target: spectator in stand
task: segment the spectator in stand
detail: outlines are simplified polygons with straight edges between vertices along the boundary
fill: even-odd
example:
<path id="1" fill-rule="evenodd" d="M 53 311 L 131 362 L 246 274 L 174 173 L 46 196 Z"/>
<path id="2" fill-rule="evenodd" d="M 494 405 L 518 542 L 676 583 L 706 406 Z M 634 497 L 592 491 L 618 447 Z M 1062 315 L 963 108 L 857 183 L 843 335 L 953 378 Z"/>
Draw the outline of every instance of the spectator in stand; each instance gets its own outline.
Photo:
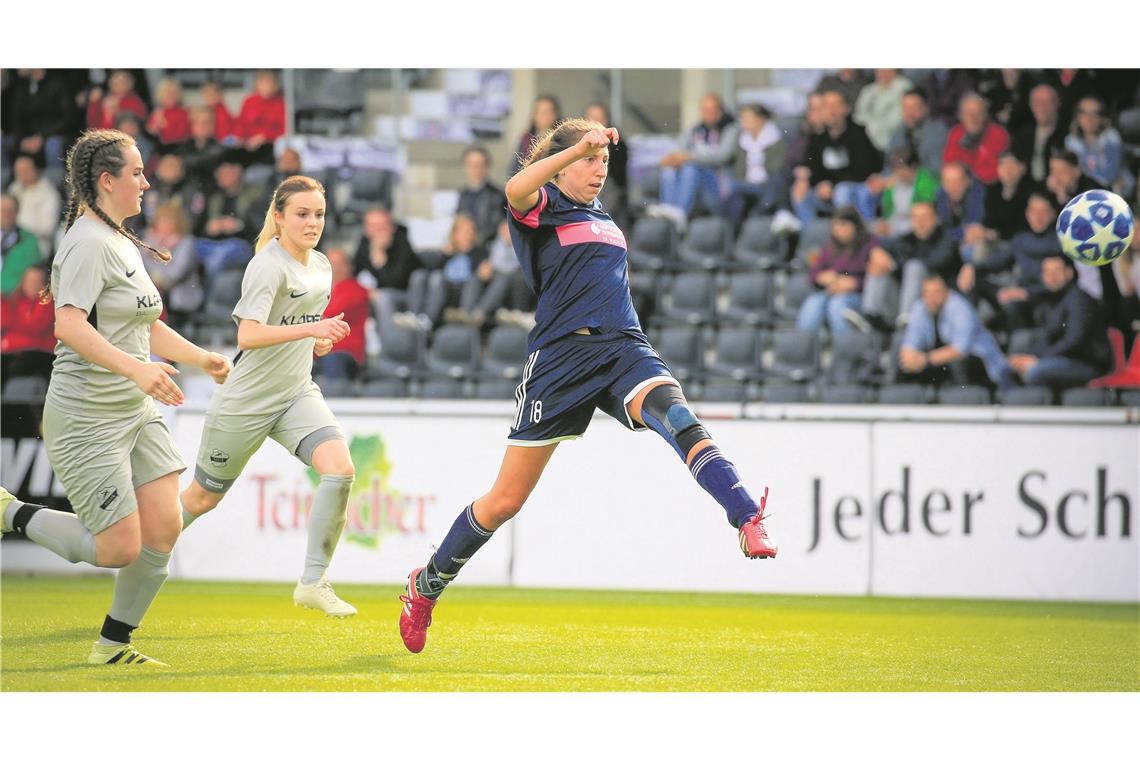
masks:
<path id="1" fill-rule="evenodd" d="M 912 83 L 896 69 L 875 69 L 874 81 L 863 88 L 854 102 L 853 120 L 864 127 L 871 142 L 881 153 L 886 151 L 893 133 L 903 125 L 901 102 L 903 95 L 913 89 Z"/>
<path id="2" fill-rule="evenodd" d="M 475 272 L 487 257 L 487 251 L 479 242 L 475 220 L 464 214 L 456 214 L 447 242 L 442 247 L 443 260 L 442 267 L 435 269 L 421 269 L 412 273 L 408 289 L 408 308 L 420 328 L 429 332 L 440 323 L 442 317 L 449 322 L 468 322 L 473 303 L 460 303 L 465 292 L 469 299 L 473 291 L 464 289 L 467 282 L 475 276 Z"/>
<path id="3" fill-rule="evenodd" d="M 550 129 L 562 118 L 559 102 L 553 95 L 545 94 L 537 96 L 532 107 L 531 124 L 527 131 L 521 136 L 515 153 L 513 157 L 508 178 L 512 176 L 519 171 L 523 159 L 528 156 L 534 143 L 541 134 Z"/>
<path id="4" fill-rule="evenodd" d="M 234 133 L 245 152 L 247 164 L 274 165 L 273 141 L 285 134 L 285 102 L 281 92 L 277 71 L 263 70 L 256 74 L 254 92 L 246 97 L 234 125 Z"/>
<path id="5" fill-rule="evenodd" d="M 1043 182 L 1048 174 L 1049 160 L 1052 154 L 1063 147 L 1065 135 L 1065 129 L 1059 120 L 1060 101 L 1056 91 L 1049 84 L 1039 84 L 1031 90 L 1029 101 L 1033 117 L 1033 122 L 1020 128 L 1012 137 L 1012 150 L 1028 168 L 1030 176 L 1037 182 Z"/>
<path id="6" fill-rule="evenodd" d="M 203 107 L 212 113 L 213 117 L 212 125 L 214 129 L 213 136 L 219 143 L 225 143 L 234 135 L 234 118 L 225 104 L 223 91 L 221 85 L 214 81 L 207 81 L 201 86 L 200 91 Z"/>
<path id="7" fill-rule="evenodd" d="M 35 156 L 47 166 L 62 166 L 63 152 L 70 137 L 69 117 L 75 110 L 75 104 L 69 97 L 64 77 L 58 72 L 49 72 L 44 69 L 20 69 L 12 85 L 11 100 L 4 105 L 11 122 L 4 127 L 11 138 L 12 153 Z M 14 161 L 15 155 L 5 155 L 5 160 Z M 6 134 L 5 145 L 10 145 Z"/>
<path id="8" fill-rule="evenodd" d="M 135 81 L 133 75 L 126 71 L 118 70 L 112 73 L 108 82 L 108 90 L 105 94 L 99 86 L 91 90 L 88 97 L 87 124 L 88 128 L 103 129 L 117 128 L 117 117 L 122 113 L 130 113 L 135 115 L 141 124 L 146 120 L 147 110 L 143 101 L 135 91 Z"/>
<path id="9" fill-rule="evenodd" d="M 1076 285 L 1072 261 L 1061 253 L 1047 256 L 1040 264 L 1040 275 L 1044 290 L 1039 299 L 1041 305 L 1040 322 L 1044 335 L 1029 353 L 1009 356 L 1009 363 L 1029 386 L 1047 386 L 1055 391 L 1081 386 L 1109 371 L 1112 359 L 1101 305 Z"/>
<path id="10" fill-rule="evenodd" d="M 1097 95 L 1088 95 L 1081 98 L 1077 105 L 1070 132 L 1065 138 L 1063 147 L 1077 155 L 1082 172 L 1106 188 L 1110 189 L 1126 198 L 1131 195 L 1135 187 L 1135 178 L 1124 164 L 1124 149 L 1120 135 L 1108 120 L 1104 101 Z"/>
<path id="11" fill-rule="evenodd" d="M 828 74 L 821 78 L 814 91 L 821 94 L 830 91 L 840 92 L 848 105 L 854 104 L 862 91 L 872 80 L 859 69 L 847 68 L 838 70 L 833 74 Z"/>
<path id="12" fill-rule="evenodd" d="M 363 219 L 363 234 L 357 246 L 352 263 L 354 275 L 370 294 L 381 331 L 388 328 L 393 322 L 393 315 L 406 307 L 409 282 L 412 273 L 423 266 L 410 244 L 407 228 L 394 222 L 389 211 L 379 206 L 366 210 Z"/>
<path id="13" fill-rule="evenodd" d="M 365 333 L 367 320 L 370 315 L 370 300 L 368 291 L 352 276 L 352 267 L 346 251 L 341 246 L 332 246 L 325 252 L 332 269 L 332 284 L 330 300 L 324 311 L 324 317 L 329 317 L 343 314 L 343 319 L 351 328 L 349 335 L 334 345 L 328 354 L 314 358 L 314 373 L 322 375 L 326 378 L 352 380 L 357 378 L 366 364 L 365 348 L 366 344 Z"/>
<path id="14" fill-rule="evenodd" d="M 253 253 L 249 241 L 262 223 L 264 194 L 261 188 L 244 184 L 242 162 L 236 151 L 230 151 L 214 171 L 214 189 L 206 196 L 204 213 L 198 231 L 198 246 L 207 278 L 224 268 L 243 265 Z"/>
<path id="15" fill-rule="evenodd" d="M 1115 261 L 1112 266 L 1121 297 L 1120 314 L 1117 322 L 1125 337 L 1125 346 L 1132 346 L 1132 353 L 1140 352 L 1140 343 L 1135 342 L 1137 333 L 1140 332 L 1140 236 L 1134 235 L 1130 250 L 1126 252 Z"/>
<path id="16" fill-rule="evenodd" d="M 1030 195 L 1036 190 L 1041 189 L 1026 172 L 1026 167 L 1014 153 L 1008 151 L 999 156 L 998 169 L 998 182 L 985 188 L 983 224 L 987 243 L 1010 240 L 1018 233 L 1026 229 L 1026 209 Z"/>
<path id="17" fill-rule="evenodd" d="M 490 154 L 481 146 L 474 145 L 466 148 L 462 155 L 466 183 L 459 195 L 455 213 L 468 215 L 476 222 L 479 241 L 485 244 L 494 239 L 499 223 L 506 217 L 505 204 L 505 197 L 502 190 L 489 182 Z"/>
<path id="18" fill-rule="evenodd" d="M 885 189 L 880 200 L 882 218 L 875 221 L 874 232 L 884 239 L 895 238 L 911 232 L 911 209 L 918 203 L 931 204 L 936 200 L 940 187 L 938 178 L 924 166 L 919 165 L 919 159 L 913 148 L 905 144 L 891 153 L 888 162 L 890 172 L 884 180 Z"/>
<path id="19" fill-rule="evenodd" d="M 732 115 L 726 112 L 721 98 L 714 93 L 706 93 L 700 100 L 700 122 L 686 135 L 681 149 L 669 153 L 661 159 L 661 204 L 653 207 L 652 212 L 668 217 L 681 229 L 685 228 L 689 216 L 698 200 L 702 200 L 709 209 L 719 212 L 723 200 L 726 196 L 734 155 L 739 143 L 739 129 Z"/>
<path id="20" fill-rule="evenodd" d="M 885 255 L 875 238 L 867 232 L 862 217 L 854 207 L 847 206 L 838 209 L 831 221 L 831 235 L 823 244 L 808 273 L 809 282 L 817 289 L 802 304 L 797 319 L 797 329 L 818 333 L 826 322 L 833 336 L 841 335 L 851 329 L 846 311 L 859 309 L 862 297 L 861 293 L 869 259 L 874 250 Z"/>
<path id="21" fill-rule="evenodd" d="M 201 266 L 196 248 L 196 241 L 190 233 L 191 225 L 186 211 L 180 203 L 169 202 L 158 207 L 148 217 L 150 221 L 144 239 L 147 243 L 157 248 L 169 251 L 173 257 L 170 262 L 163 262 L 150 257 L 144 257 L 143 262 L 149 276 L 161 293 L 167 316 L 166 322 L 180 332 L 190 318 L 201 306 L 204 300 Z"/>
<path id="22" fill-rule="evenodd" d="M 161 151 L 168 151 L 173 147 L 187 140 L 190 135 L 189 115 L 182 103 L 182 87 L 176 80 L 168 78 L 161 81 L 155 91 L 156 107 L 151 113 L 146 123 L 147 132 L 155 138 Z"/>
<path id="23" fill-rule="evenodd" d="M 729 215 L 737 229 L 743 217 L 754 210 L 764 212 L 770 211 L 775 206 L 773 178 L 784 161 L 786 150 L 781 131 L 772 118 L 772 113 L 761 104 L 743 104 L 739 110 L 740 130 L 739 147 L 734 156 L 734 176 L 728 203 Z"/>
<path id="24" fill-rule="evenodd" d="M 898 360 L 899 368 L 898 381 L 936 385 L 947 384 L 959 386 L 987 384 L 986 378 L 1003 390 L 1015 386 L 1014 375 L 992 334 L 985 329 L 975 309 L 965 297 L 949 289 L 945 280 L 936 272 L 923 278 L 921 300 L 913 303 L 908 314 L 906 330 L 900 345 Z"/>
<path id="25" fill-rule="evenodd" d="M 790 137 L 786 158 L 778 174 L 773 180 L 775 184 L 772 196 L 779 209 L 773 221 L 773 229 L 778 231 L 798 229 L 800 224 L 789 211 L 793 181 L 802 178 L 806 180 L 810 179 L 810 172 L 807 166 L 807 157 L 813 138 L 823 133 L 826 128 L 826 114 L 823 95 L 817 92 L 811 92 L 807 97 L 807 107 L 796 133 Z"/>
<path id="26" fill-rule="evenodd" d="M 1062 149 L 1055 152 L 1049 161 L 1049 174 L 1045 181 L 1046 189 L 1053 195 L 1055 207 L 1060 210 L 1075 196 L 1092 189 L 1103 189 L 1097 182 L 1083 173 L 1077 155 L 1071 151 Z"/>
<path id="27" fill-rule="evenodd" d="M 894 241 L 889 250 L 889 257 L 873 252 L 868 265 L 868 274 L 864 287 L 863 310 L 867 323 L 884 331 L 889 331 L 890 318 L 896 311 L 887 306 L 895 286 L 901 283 L 899 290 L 898 322 L 905 323 L 913 305 L 919 298 L 923 281 L 928 274 L 937 274 L 946 282 L 954 282 L 962 263 L 958 244 L 942 228 L 933 204 L 929 202 L 918 202 L 911 207 L 911 231 Z M 868 333 L 867 327 L 856 319 L 852 322 Z"/>
<path id="28" fill-rule="evenodd" d="M 160 206 L 174 204 L 180 207 L 187 215 L 191 228 L 196 228 L 205 207 L 205 196 L 197 182 L 187 176 L 184 159 L 176 153 L 167 153 L 158 160 L 151 183 L 151 187 L 143 197 L 142 208 L 143 215 L 148 224 Z"/>
<path id="29" fill-rule="evenodd" d="M 888 142 L 888 154 L 909 146 L 917 155 L 922 166 L 936 175 L 941 171 L 943 153 L 947 140 L 948 130 L 944 123 L 930 117 L 928 103 L 925 95 L 920 89 L 911 89 L 903 94 L 900 102 L 901 123 L 893 132 Z"/>
<path id="30" fill-rule="evenodd" d="M 1014 134 L 1032 121 L 1032 114 L 1029 107 L 1029 95 L 1032 83 L 1029 77 L 1020 69 L 999 69 L 987 71 L 978 85 L 978 93 L 986 99 L 995 122 L 1004 127 L 1010 135 Z"/>
<path id="31" fill-rule="evenodd" d="M 964 244 L 961 252 L 964 260 L 971 261 L 976 247 L 980 241 L 984 240 L 984 230 L 981 225 L 984 212 L 984 188 L 973 180 L 967 167 L 959 162 L 948 162 L 943 167 L 941 174 L 941 187 L 935 202 L 941 224 L 951 239 Z"/>
<path id="32" fill-rule="evenodd" d="M 153 161 L 156 152 L 154 142 L 145 133 L 142 119 L 132 111 L 120 111 L 115 118 L 115 128 L 125 133 L 135 141 L 144 162 L 144 170 L 150 172 L 153 168 Z"/>
<path id="33" fill-rule="evenodd" d="M 54 333 L 54 303 L 41 303 L 40 294 L 46 284 L 47 273 L 43 267 L 36 265 L 25 270 L 16 291 L 0 300 L 0 353 L 3 357 L 3 379 L 14 376 L 40 376 L 46 381 L 50 378 L 56 339 Z"/>
<path id="34" fill-rule="evenodd" d="M 1057 69 L 1044 71 L 1042 79 L 1054 89 L 1059 99 L 1059 120 L 1062 125 L 1070 124 L 1079 100 L 1087 95 L 1099 92 L 1103 95 L 1110 90 L 1102 87 L 1100 77 L 1089 69 Z M 1112 70 L 1101 70 L 1101 74 L 1111 74 Z"/>
<path id="35" fill-rule="evenodd" d="M 967 93 L 976 92 L 978 78 L 976 70 L 952 68 L 954 69 L 927 69 L 922 75 L 911 77 L 915 84 L 928 95 L 931 117 L 948 125 L 953 123 L 956 115 L 960 112 L 960 101 Z"/>
<path id="36" fill-rule="evenodd" d="M 295 148 L 285 148 L 277 158 L 275 162 L 274 173 L 271 181 L 274 187 L 289 177 L 303 174 L 303 167 L 301 155 Z"/>
<path id="37" fill-rule="evenodd" d="M 493 314 L 499 321 L 520 324 L 526 319 L 523 312 L 534 312 L 537 299 L 522 274 L 511 240 L 508 222 L 504 219 L 500 224 L 497 235 L 488 248 L 488 257 L 476 266 L 474 276 L 467 281 L 461 299 L 468 316 L 460 320 L 480 327 L 484 326 Z"/>
<path id="38" fill-rule="evenodd" d="M 31 156 L 21 155 L 15 161 L 13 168 L 14 179 L 7 190 L 18 202 L 16 224 L 36 236 L 42 254 L 45 259 L 53 253 L 55 234 L 60 224 L 61 204 L 61 196 L 57 188 L 41 174 L 41 168 Z"/>
<path id="39" fill-rule="evenodd" d="M 627 209 L 629 193 L 628 186 L 628 145 L 623 139 L 616 144 L 610 144 L 610 150 L 607 179 L 599 198 L 603 206 L 619 227 L 623 227 L 628 216 Z M 618 127 L 612 119 L 609 108 L 604 103 L 596 102 L 587 106 L 584 112 L 584 118 L 603 124 Z"/>
<path id="40" fill-rule="evenodd" d="M 871 190 L 865 183 L 882 164 L 882 156 L 871 143 L 862 127 L 851 121 L 849 106 L 838 90 L 823 92 L 823 104 L 826 116 L 826 130 L 810 140 L 806 157 L 806 172 L 797 169 L 791 196 L 796 215 L 805 227 L 822 211 L 849 205 L 855 206 L 866 219 L 873 219 L 875 210 L 875 199 Z"/>
<path id="41" fill-rule="evenodd" d="M 212 184 L 214 169 L 221 161 L 226 149 L 215 137 L 215 117 L 213 111 L 206 107 L 197 107 L 190 110 L 190 138 L 179 147 L 179 152 L 183 157 L 187 174 L 196 181 L 199 186 L 204 188 Z"/>
<path id="42" fill-rule="evenodd" d="M 1006 327 L 1011 330 L 1034 326 L 1033 303 L 1046 291 L 1041 276 L 1042 261 L 1046 258 L 1060 253 L 1060 246 L 1054 227 L 1056 213 L 1048 197 L 1041 193 L 1033 193 L 1028 200 L 1026 211 L 1027 230 L 1016 234 L 1008 246 L 997 248 L 974 266 L 980 296 L 996 303 L 1003 313 Z M 994 277 L 999 272 L 1016 271 L 1015 284 L 999 287 Z"/>
<path id="43" fill-rule="evenodd" d="M 29 267 L 39 264 L 44 258 L 41 252 L 39 242 L 33 234 L 17 225 L 19 202 L 16 197 L 5 193 L 0 198 L 0 248 L 2 248 L 2 269 L 0 269 L 0 294 L 6 297 L 15 292 L 19 286 L 25 272 Z"/>
<path id="44" fill-rule="evenodd" d="M 975 178 L 985 184 L 997 181 L 997 157 L 1009 147 L 1009 136 L 1005 129 L 989 120 L 987 103 L 981 96 L 971 92 L 962 97 L 959 106 L 959 123 L 950 130 L 943 154 L 943 163 L 960 162 L 969 168 Z"/>

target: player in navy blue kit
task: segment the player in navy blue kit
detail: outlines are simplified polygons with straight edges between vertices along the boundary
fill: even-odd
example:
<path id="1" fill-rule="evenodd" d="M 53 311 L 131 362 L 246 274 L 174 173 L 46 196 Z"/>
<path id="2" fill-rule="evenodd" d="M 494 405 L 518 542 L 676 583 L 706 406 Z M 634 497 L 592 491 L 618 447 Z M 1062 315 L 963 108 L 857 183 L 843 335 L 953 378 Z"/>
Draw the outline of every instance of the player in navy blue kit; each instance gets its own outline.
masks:
<path id="1" fill-rule="evenodd" d="M 750 558 L 776 557 L 777 548 L 762 524 L 767 493 L 755 500 L 688 405 L 677 383 L 642 331 L 630 297 L 625 237 L 596 199 L 607 177 L 609 145 L 619 142 L 617 129 L 579 118 L 561 122 L 537 141 L 523 167 L 506 185 L 513 246 L 527 282 L 538 295 L 536 325 L 529 335 L 529 353 L 516 394 L 517 408 L 500 472 L 490 491 L 465 508 L 426 565 L 411 571 L 400 619 L 401 637 L 410 652 L 422 651 L 437 598 L 479 548 L 523 506 L 560 441 L 581 437 L 598 407 L 632 430 L 650 428 L 666 439 L 690 469 L 697 482 L 722 505 L 731 524 L 738 529 L 740 548 Z"/>

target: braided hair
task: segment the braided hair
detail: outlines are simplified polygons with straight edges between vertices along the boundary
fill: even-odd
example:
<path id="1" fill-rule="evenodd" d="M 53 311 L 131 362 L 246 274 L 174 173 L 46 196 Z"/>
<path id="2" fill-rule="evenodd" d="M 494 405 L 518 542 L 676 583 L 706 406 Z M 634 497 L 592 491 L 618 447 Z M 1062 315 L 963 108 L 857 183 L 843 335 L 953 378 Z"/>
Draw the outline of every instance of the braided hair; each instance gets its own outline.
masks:
<path id="1" fill-rule="evenodd" d="M 69 150 L 66 158 L 67 182 L 69 197 L 65 220 L 65 229 L 70 229 L 83 210 L 89 210 L 115 231 L 131 240 L 134 244 L 149 251 L 156 260 L 168 263 L 171 259 L 170 253 L 147 244 L 134 233 L 113 220 L 98 204 L 97 182 L 104 171 L 118 177 L 127 163 L 123 155 L 124 150 L 134 146 L 135 140 L 122 131 L 94 129 L 85 131 Z"/>

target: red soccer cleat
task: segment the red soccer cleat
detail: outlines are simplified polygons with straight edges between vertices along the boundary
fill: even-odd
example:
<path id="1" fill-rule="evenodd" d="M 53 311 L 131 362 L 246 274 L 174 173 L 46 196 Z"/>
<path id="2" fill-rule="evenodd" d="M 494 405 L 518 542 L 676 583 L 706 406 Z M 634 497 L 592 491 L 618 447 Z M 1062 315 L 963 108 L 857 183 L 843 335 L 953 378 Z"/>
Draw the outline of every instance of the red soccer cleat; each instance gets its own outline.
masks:
<path id="1" fill-rule="evenodd" d="M 778 547 L 776 543 L 771 540 L 762 522 L 766 518 L 765 511 L 768 489 L 766 486 L 761 498 L 759 509 L 755 516 L 742 526 L 739 531 L 739 545 L 745 555 L 750 558 L 773 558 L 777 555 Z"/>
<path id="2" fill-rule="evenodd" d="M 426 644 L 427 630 L 430 626 L 432 621 L 432 611 L 437 602 L 419 593 L 416 587 L 416 580 L 425 568 L 421 567 L 413 570 L 409 576 L 406 595 L 402 595 L 398 598 L 404 603 L 401 613 L 399 623 L 401 637 L 406 648 L 413 653 L 420 653 Z"/>

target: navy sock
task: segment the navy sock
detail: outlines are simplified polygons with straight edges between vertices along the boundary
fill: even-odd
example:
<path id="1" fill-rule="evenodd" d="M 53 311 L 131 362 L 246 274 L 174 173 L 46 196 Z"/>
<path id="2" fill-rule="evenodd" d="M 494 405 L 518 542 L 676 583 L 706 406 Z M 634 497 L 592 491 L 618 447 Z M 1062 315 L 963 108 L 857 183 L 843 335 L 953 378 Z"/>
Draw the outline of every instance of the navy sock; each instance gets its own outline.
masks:
<path id="1" fill-rule="evenodd" d="M 430 598 L 437 598 L 469 559 L 489 540 L 494 533 L 480 526 L 473 514 L 473 504 L 467 506 L 454 522 L 446 536 L 417 579 L 417 589 L 421 594 Z"/>
<path id="2" fill-rule="evenodd" d="M 716 445 L 709 445 L 696 455 L 689 467 L 695 479 L 725 510 L 728 521 L 736 528 L 743 526 L 758 510 L 758 502 L 753 499 L 745 487 L 736 468 L 722 453 Z"/>

